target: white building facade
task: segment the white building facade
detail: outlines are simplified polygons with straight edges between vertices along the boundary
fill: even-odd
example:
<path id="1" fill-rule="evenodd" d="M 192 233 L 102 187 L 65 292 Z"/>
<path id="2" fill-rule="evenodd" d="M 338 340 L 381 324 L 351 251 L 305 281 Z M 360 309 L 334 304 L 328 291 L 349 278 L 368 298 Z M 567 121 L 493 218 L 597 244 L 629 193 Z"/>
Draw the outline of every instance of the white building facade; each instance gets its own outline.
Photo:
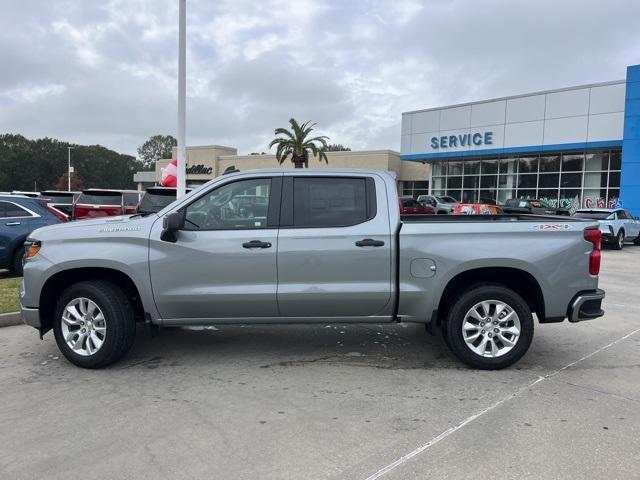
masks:
<path id="1" fill-rule="evenodd" d="M 429 181 L 430 192 L 437 195 L 450 195 L 463 201 L 472 203 L 488 199 L 504 202 L 507 198 L 540 198 L 551 204 L 570 209 L 582 207 L 611 207 L 621 203 L 640 216 L 640 142 L 637 138 L 640 124 L 640 66 L 628 67 L 626 80 L 587 85 L 445 107 L 402 113 L 401 160 L 428 162 L 432 166 Z"/>

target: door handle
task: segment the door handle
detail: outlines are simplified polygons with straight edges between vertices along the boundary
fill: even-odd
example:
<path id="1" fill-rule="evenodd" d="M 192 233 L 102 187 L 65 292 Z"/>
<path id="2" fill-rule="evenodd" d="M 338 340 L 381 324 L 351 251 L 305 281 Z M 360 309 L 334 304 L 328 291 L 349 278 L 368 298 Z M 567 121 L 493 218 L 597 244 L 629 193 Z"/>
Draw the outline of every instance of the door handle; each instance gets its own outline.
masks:
<path id="1" fill-rule="evenodd" d="M 377 247 L 384 246 L 384 241 L 376 240 L 368 238 L 366 239 L 361 240 L 355 242 L 355 245 L 359 247 Z"/>
<path id="2" fill-rule="evenodd" d="M 242 244 L 243 248 L 251 249 L 256 248 L 269 248 L 273 245 L 269 242 L 264 242 L 257 240 L 253 240 L 249 242 L 246 242 Z"/>
<path id="3" fill-rule="evenodd" d="M 4 225 L 9 226 L 17 226 L 22 224 L 19 222 L 9 222 Z"/>

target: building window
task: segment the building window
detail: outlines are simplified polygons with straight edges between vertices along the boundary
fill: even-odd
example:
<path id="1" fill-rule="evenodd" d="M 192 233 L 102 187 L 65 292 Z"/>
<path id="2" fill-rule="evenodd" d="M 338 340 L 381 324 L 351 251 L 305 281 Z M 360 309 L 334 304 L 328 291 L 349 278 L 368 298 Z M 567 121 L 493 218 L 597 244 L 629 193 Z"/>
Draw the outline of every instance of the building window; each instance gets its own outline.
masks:
<path id="1" fill-rule="evenodd" d="M 419 195 L 428 195 L 429 183 L 428 181 L 402 181 L 402 187 L 401 191 L 403 196 L 411 196 L 416 200 Z"/>
<path id="2" fill-rule="evenodd" d="M 576 209 L 580 207 L 613 207 L 618 200 L 620 183 L 621 150 L 610 150 L 581 152 L 530 154 L 514 157 L 501 156 L 476 158 L 464 161 L 456 160 L 439 160 L 432 163 L 433 195 L 447 195 L 469 202 L 475 202 L 484 199 L 496 199 L 500 204 L 511 198 L 542 198 L 550 204 L 570 209 Z"/>

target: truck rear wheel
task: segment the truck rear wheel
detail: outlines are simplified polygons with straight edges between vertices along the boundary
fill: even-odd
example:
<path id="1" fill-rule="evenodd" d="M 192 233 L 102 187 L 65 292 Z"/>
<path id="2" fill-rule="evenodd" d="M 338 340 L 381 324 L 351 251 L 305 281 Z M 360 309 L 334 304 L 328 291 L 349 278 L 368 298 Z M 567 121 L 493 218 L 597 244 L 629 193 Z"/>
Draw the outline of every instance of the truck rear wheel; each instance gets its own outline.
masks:
<path id="1" fill-rule="evenodd" d="M 101 280 L 91 280 L 75 284 L 66 289 L 59 299 L 53 320 L 53 330 L 58 347 L 68 360 L 79 367 L 95 369 L 107 366 L 115 362 L 125 355 L 134 342 L 136 327 L 133 310 L 130 302 L 121 290 L 110 282 Z"/>
<path id="2" fill-rule="evenodd" d="M 534 325 L 532 313 L 526 302 L 513 290 L 498 284 L 478 284 L 472 286 L 454 300 L 448 313 L 445 331 L 450 349 L 458 358 L 471 367 L 488 370 L 500 369 L 513 365 L 527 352 L 533 337 Z"/>

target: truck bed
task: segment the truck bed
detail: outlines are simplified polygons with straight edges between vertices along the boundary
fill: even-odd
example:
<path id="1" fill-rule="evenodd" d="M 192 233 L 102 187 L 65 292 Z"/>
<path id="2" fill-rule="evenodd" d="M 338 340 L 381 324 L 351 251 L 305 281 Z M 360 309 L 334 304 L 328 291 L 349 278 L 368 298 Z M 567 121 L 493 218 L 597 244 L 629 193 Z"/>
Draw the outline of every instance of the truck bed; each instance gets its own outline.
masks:
<path id="1" fill-rule="evenodd" d="M 404 223 L 416 223 L 465 222 L 469 223 L 482 222 L 560 222 L 565 223 L 570 222 L 572 223 L 577 222 L 588 223 L 590 221 L 574 217 L 550 215 L 518 214 L 499 214 L 497 215 L 401 215 L 401 221 Z"/>

